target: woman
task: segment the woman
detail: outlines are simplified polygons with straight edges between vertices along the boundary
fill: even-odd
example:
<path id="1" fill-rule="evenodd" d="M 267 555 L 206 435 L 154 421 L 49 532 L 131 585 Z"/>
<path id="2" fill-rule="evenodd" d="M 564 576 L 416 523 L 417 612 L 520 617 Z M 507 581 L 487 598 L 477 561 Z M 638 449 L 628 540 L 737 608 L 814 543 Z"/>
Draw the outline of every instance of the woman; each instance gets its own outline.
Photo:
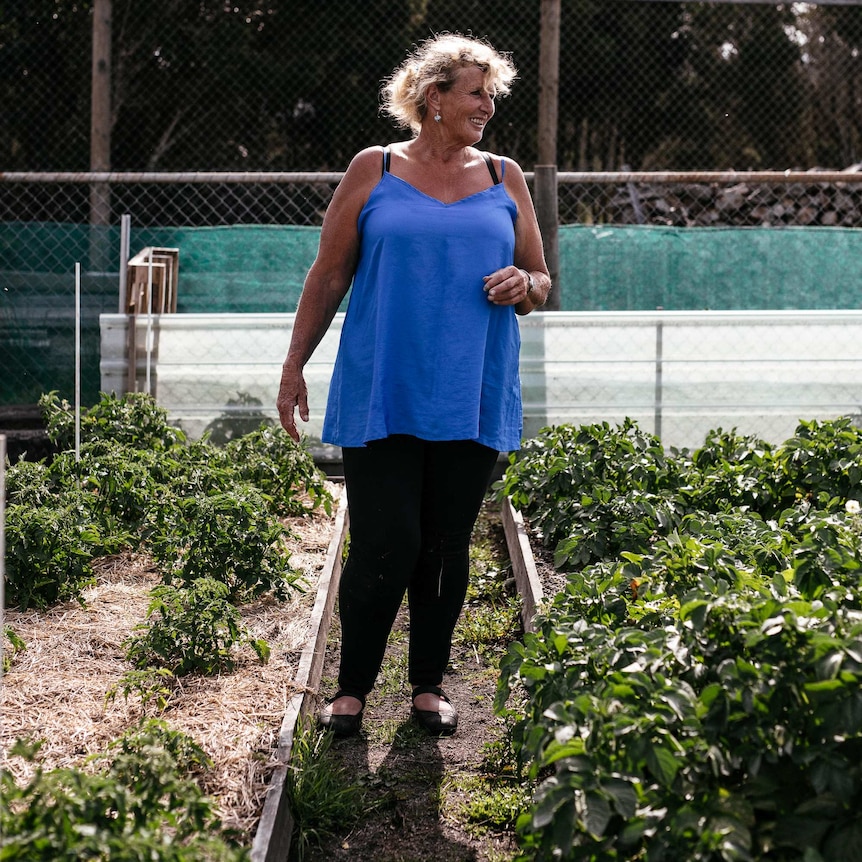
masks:
<path id="1" fill-rule="evenodd" d="M 331 201 L 322 228 L 318 254 L 306 278 L 283 371 L 277 404 L 283 428 L 299 440 L 294 411 L 308 421 L 307 391 L 302 371 L 352 284 L 324 421 L 323 440 L 342 447 L 351 531 L 350 553 L 341 578 L 339 601 L 342 641 L 338 692 L 323 705 L 318 721 L 339 736 L 359 731 L 366 699 L 374 684 L 395 617 L 406 592 L 410 617 L 409 673 L 413 716 L 429 733 L 448 734 L 457 728 L 457 712 L 440 687 L 450 654 L 452 635 L 467 591 L 469 540 L 500 451 L 519 448 L 522 427 L 518 364 L 519 334 L 515 314 L 526 314 L 544 303 L 551 286 L 532 200 L 520 167 L 510 160 L 475 149 L 495 111 L 494 97 L 507 94 L 517 72 L 509 60 L 483 41 L 447 33 L 419 45 L 383 86 L 384 110 L 416 135 L 409 141 L 363 150 L 354 157 Z"/>

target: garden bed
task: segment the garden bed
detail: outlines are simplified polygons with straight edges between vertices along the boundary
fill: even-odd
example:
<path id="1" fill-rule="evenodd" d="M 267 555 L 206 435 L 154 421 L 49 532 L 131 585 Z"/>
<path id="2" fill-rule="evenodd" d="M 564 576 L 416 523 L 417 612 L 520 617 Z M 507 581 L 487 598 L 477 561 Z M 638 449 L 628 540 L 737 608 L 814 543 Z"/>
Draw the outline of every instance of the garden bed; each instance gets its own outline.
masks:
<path id="1" fill-rule="evenodd" d="M 19 780 L 27 780 L 35 765 L 6 754 L 18 736 L 44 740 L 37 762 L 45 770 L 61 767 L 87 768 L 88 756 L 104 751 L 109 743 L 147 714 L 155 714 L 155 707 L 144 707 L 136 696 L 105 698 L 129 668 L 122 645 L 136 626 L 145 620 L 151 590 L 160 580 L 148 556 L 131 554 L 100 559 L 94 567 L 97 582 L 83 593 L 84 605 L 71 601 L 43 611 L 6 611 L 5 622 L 25 644 L 3 679 L 1 737 L 5 768 Z M 292 565 L 304 575 L 305 592 L 282 603 L 268 596 L 241 606 L 242 623 L 254 637 L 266 639 L 272 650 L 269 661 L 262 665 L 250 647 L 241 651 L 234 672 L 210 677 L 193 675 L 183 678 L 178 695 L 159 717 L 196 740 L 214 762 L 202 782 L 202 790 L 215 799 L 225 827 L 247 837 L 250 846 L 273 774 L 280 765 L 284 717 L 295 693 L 303 651 L 309 638 L 319 577 L 325 566 L 336 518 L 319 508 L 308 514 L 283 520 L 294 534 L 288 543 Z M 338 486 L 328 483 L 336 498 Z"/>

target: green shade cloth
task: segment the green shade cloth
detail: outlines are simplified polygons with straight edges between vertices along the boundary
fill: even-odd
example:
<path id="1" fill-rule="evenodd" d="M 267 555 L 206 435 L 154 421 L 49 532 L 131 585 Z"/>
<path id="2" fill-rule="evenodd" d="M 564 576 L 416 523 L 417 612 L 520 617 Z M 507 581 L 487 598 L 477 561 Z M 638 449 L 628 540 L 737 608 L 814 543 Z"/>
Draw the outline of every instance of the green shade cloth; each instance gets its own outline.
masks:
<path id="1" fill-rule="evenodd" d="M 774 228 L 679 228 L 648 226 L 613 227 L 569 225 L 560 228 L 560 278 L 563 310 L 606 311 L 653 310 L 659 307 L 670 310 L 750 310 L 859 308 L 862 304 L 862 230 L 849 228 L 802 227 Z"/>
<path id="2" fill-rule="evenodd" d="M 802 227 L 694 228 L 564 225 L 559 230 L 561 307 L 566 311 L 692 310 L 842 309 L 862 307 L 862 229 Z M 70 400 L 74 394 L 74 266 L 82 263 L 82 400 L 94 404 L 99 392 L 99 314 L 118 310 L 119 228 L 36 222 L 0 224 L 0 383 L 0 404 L 33 403 L 41 392 L 55 389 Z M 317 252 L 319 227 L 241 225 L 198 228 L 132 228 L 131 255 L 148 246 L 179 248 L 178 313 L 282 313 L 295 311 L 306 274 Z"/>

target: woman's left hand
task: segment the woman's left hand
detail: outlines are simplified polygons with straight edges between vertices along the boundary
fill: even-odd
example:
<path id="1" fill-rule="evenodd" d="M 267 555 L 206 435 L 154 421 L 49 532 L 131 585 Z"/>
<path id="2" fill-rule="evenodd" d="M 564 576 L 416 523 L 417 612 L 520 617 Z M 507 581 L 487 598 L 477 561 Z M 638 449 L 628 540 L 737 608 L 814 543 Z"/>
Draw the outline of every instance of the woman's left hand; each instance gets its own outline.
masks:
<path id="1" fill-rule="evenodd" d="M 483 278 L 485 291 L 489 301 L 497 305 L 516 305 L 526 300 L 529 287 L 529 277 L 527 272 L 514 266 L 507 266 L 488 275 Z"/>

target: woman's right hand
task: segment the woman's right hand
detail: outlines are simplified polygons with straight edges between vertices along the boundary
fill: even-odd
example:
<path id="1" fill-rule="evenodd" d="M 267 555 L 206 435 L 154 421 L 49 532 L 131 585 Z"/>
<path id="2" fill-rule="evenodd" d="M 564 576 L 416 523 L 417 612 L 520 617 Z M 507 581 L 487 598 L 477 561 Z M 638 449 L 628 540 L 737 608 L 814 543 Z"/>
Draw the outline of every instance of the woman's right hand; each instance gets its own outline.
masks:
<path id="1" fill-rule="evenodd" d="M 299 415 L 303 422 L 307 422 L 309 418 L 307 388 L 301 368 L 295 366 L 286 362 L 283 366 L 280 387 L 276 404 L 282 426 L 293 439 L 299 442 L 300 438 L 295 419 L 295 409 L 299 407 Z"/>

